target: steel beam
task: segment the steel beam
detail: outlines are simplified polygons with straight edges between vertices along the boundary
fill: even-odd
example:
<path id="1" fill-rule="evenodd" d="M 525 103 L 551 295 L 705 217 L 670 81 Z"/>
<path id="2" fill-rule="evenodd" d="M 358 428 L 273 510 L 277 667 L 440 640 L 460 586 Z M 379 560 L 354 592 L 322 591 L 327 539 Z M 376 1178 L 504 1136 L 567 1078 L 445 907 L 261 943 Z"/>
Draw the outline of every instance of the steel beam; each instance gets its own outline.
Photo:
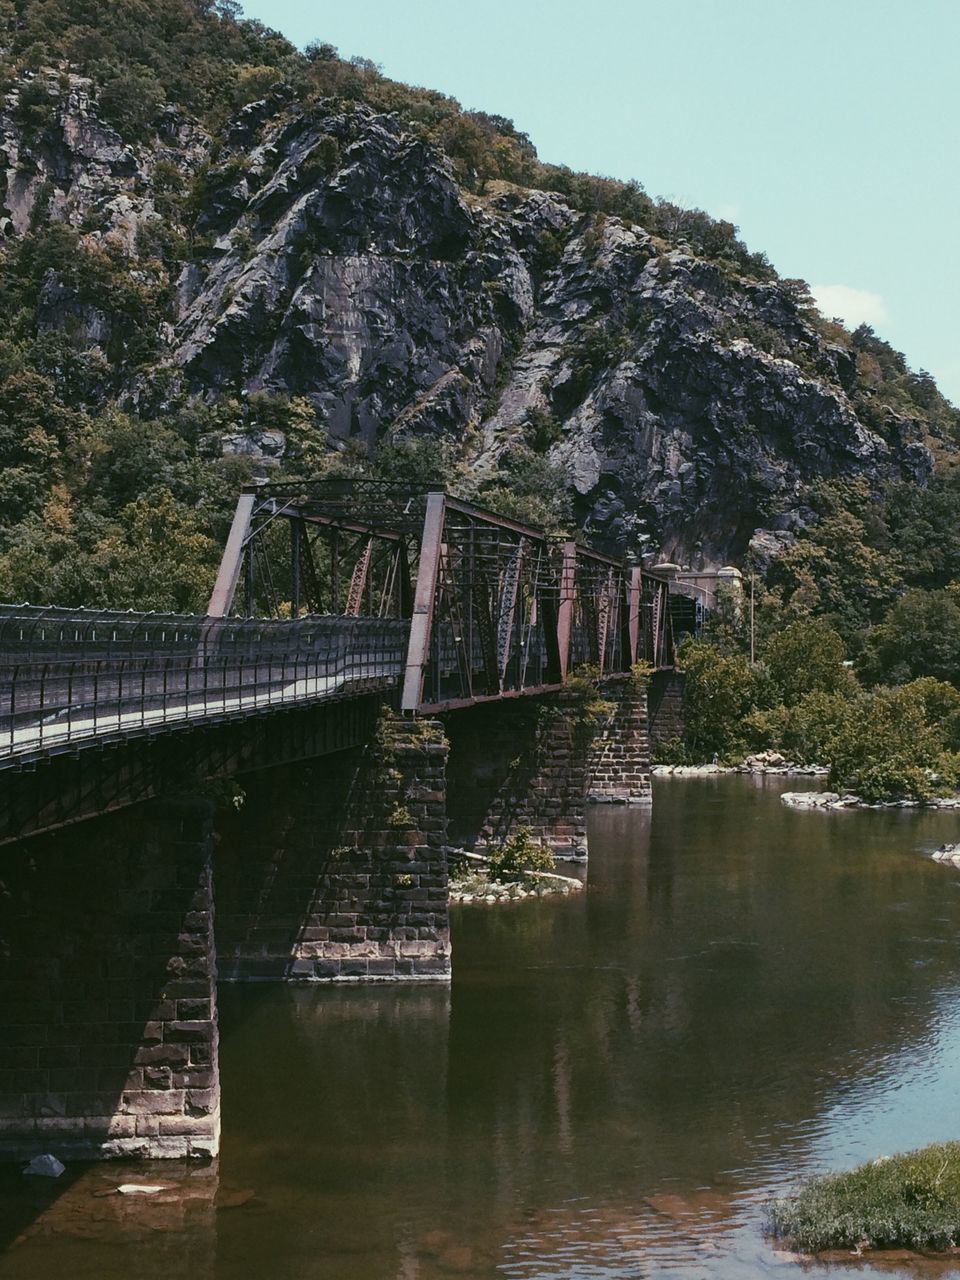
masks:
<path id="1" fill-rule="evenodd" d="M 252 493 L 242 493 L 238 501 L 226 546 L 208 607 L 208 616 L 226 617 L 231 611 L 242 567 L 244 549 L 250 533 L 256 495 Z"/>
<path id="2" fill-rule="evenodd" d="M 299 617 L 300 611 L 300 551 L 301 523 L 298 519 L 294 518 L 289 521 L 290 529 L 291 559 L 291 618 L 295 619 Z"/>
<path id="3" fill-rule="evenodd" d="M 426 667 L 429 660 L 430 643 L 443 537 L 445 498 L 443 493 L 438 492 L 427 495 L 425 518 L 422 537 L 401 702 L 401 709 L 406 712 L 415 712 L 420 708 Z"/>
<path id="4" fill-rule="evenodd" d="M 524 687 L 523 689 L 508 689 L 489 695 L 478 695 L 455 699 L 446 699 L 441 702 L 421 704 L 420 711 L 430 715 L 467 708 L 483 703 L 494 702 L 525 697 L 532 697 L 561 692 L 564 686 L 560 683 Z"/>
<path id="5" fill-rule="evenodd" d="M 562 555 L 557 630 L 561 680 L 565 682 L 569 670 L 576 590 L 576 571 L 577 549 L 576 543 L 571 540 L 562 543 Z"/>
<path id="6" fill-rule="evenodd" d="M 628 621 L 629 651 L 631 667 L 637 664 L 639 656 L 642 580 L 641 568 L 635 566 L 630 569 L 628 588 Z"/>

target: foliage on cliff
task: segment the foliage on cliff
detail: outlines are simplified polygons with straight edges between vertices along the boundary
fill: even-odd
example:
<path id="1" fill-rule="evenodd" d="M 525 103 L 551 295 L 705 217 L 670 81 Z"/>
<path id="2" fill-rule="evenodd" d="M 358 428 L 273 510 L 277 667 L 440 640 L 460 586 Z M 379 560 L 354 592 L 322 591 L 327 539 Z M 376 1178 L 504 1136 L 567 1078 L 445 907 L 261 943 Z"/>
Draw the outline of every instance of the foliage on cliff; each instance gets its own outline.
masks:
<path id="1" fill-rule="evenodd" d="M 731 224 L 648 197 L 640 186 L 542 164 L 530 140 L 509 120 L 389 79 L 364 58 L 344 59 L 320 40 L 303 52 L 222 0 L 0 0 L 4 217 L 0 245 L 0 598 L 130 607 L 202 609 L 239 484 L 255 475 L 380 474 L 413 482 L 439 479 L 497 510 L 559 530 L 585 524 L 615 549 L 638 551 L 667 544 L 726 554 L 768 516 L 790 546 L 774 563 L 760 621 L 825 613 L 851 645 L 866 626 L 880 627 L 861 645 L 865 679 L 889 668 L 920 675 L 901 634 L 928 602 L 912 596 L 888 619 L 883 610 L 908 588 L 939 590 L 960 573 L 949 530 L 957 489 L 948 472 L 925 491 L 929 444 L 948 466 L 960 420 L 930 380 L 864 327 L 852 334 L 816 314 L 802 281 L 781 281 L 763 256 L 747 251 Z M 368 327 L 354 341 L 353 295 Z M 833 477 L 832 488 L 808 490 L 820 471 Z"/>

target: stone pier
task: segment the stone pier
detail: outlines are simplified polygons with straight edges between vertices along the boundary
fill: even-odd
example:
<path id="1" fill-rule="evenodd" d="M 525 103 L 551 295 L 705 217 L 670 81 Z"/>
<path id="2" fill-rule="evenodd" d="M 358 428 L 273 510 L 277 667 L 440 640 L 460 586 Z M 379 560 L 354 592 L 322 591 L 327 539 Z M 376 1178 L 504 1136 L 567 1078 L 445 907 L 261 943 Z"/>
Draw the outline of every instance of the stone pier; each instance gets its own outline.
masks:
<path id="1" fill-rule="evenodd" d="M 648 691 L 646 678 L 631 676 L 605 681 L 602 687 L 602 698 L 611 704 L 611 710 L 605 722 L 599 727 L 591 745 L 588 769 L 587 801 L 593 803 L 651 804 L 650 749 L 648 731 Z"/>
<path id="2" fill-rule="evenodd" d="M 451 747 L 448 775 L 448 799 L 452 839 L 476 851 L 499 846 L 522 826 L 560 859 L 581 860 L 587 856 L 586 816 L 587 766 L 594 727 L 582 716 L 582 698 L 562 692 L 545 698 L 481 705 L 445 716 Z"/>
<path id="3" fill-rule="evenodd" d="M 682 738 L 685 726 L 684 701 L 685 675 L 678 670 L 655 671 L 650 678 L 648 692 L 648 718 L 650 741 L 654 744 Z"/>
<path id="4" fill-rule="evenodd" d="M 449 979 L 450 957 L 447 894 L 445 779 L 447 744 L 441 724 L 384 714 L 368 747 L 276 770 L 264 770 L 243 780 L 246 796 L 242 809 L 221 819 L 216 864 L 218 908 L 217 941 L 221 977 L 227 980 L 296 982 Z"/>
<path id="5" fill-rule="evenodd" d="M 0 849 L 0 1155 L 24 1157 L 49 1151 L 62 1159 L 132 1156 L 151 1158 L 215 1155 L 219 1139 L 219 1088 L 211 861 L 212 805 L 206 799 L 180 798 L 154 801 Z"/>

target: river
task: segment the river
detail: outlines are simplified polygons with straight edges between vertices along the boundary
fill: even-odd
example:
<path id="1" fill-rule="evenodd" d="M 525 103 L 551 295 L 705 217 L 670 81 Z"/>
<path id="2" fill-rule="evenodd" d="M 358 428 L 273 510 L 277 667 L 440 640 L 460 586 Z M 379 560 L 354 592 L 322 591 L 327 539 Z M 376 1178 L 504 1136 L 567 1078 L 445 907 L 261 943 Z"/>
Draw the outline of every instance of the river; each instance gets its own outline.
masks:
<path id="1" fill-rule="evenodd" d="M 588 890 L 579 896 L 455 910 L 453 987 L 314 988 L 234 987 L 222 991 L 223 1147 L 219 1167 L 181 1171 L 155 1164 L 148 1175 L 172 1188 L 153 1199 L 104 1194 L 145 1170 L 100 1165 L 42 1186 L 6 1175 L 1 1184 L 2 1280 L 174 1280 L 437 1280 L 452 1276 L 514 1280 L 784 1276 L 960 1275 L 960 1267 L 900 1259 L 797 1265 L 762 1235 L 763 1204 L 803 1175 L 960 1134 L 960 874 L 920 855 L 958 832 L 952 812 L 797 812 L 780 805 L 781 781 L 725 777 L 658 780 L 652 812 L 600 807 L 591 814 Z"/>

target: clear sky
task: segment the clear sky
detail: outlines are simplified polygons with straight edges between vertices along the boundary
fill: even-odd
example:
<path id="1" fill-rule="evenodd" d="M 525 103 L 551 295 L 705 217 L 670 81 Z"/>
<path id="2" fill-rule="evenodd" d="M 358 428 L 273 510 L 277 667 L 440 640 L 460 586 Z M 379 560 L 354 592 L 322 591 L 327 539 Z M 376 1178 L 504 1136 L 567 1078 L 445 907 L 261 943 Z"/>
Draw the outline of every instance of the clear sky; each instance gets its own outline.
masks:
<path id="1" fill-rule="evenodd" d="M 464 105 L 508 116 L 532 138 L 543 160 L 642 183 L 647 191 L 734 221 L 751 249 L 765 251 L 781 274 L 807 279 L 826 312 L 855 324 L 864 319 L 905 355 L 912 367 L 933 372 L 945 394 L 960 404 L 960 0 L 484 0 L 480 5 L 454 0 L 245 0 L 244 13 L 280 30 L 301 47 L 315 38 L 381 63 L 386 76 L 448 92 Z"/>

